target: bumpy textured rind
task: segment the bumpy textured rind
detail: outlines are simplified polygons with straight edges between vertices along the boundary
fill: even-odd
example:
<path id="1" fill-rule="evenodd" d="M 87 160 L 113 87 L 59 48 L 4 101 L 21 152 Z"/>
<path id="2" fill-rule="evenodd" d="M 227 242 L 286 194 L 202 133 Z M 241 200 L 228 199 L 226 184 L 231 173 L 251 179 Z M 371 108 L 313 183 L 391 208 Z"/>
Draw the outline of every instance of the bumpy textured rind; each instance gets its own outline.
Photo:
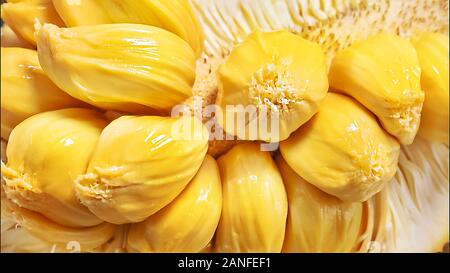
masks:
<path id="1" fill-rule="evenodd" d="M 216 230 L 220 217 L 222 205 L 222 194 L 220 176 L 217 163 L 211 156 L 207 155 L 195 177 L 189 183 L 180 195 L 176 198 L 167 206 L 148 218 L 143 222 L 131 225 L 128 238 L 127 250 L 131 252 L 196 252 L 205 251 L 209 244 Z"/>
<path id="2" fill-rule="evenodd" d="M 114 120 L 103 130 L 96 148 L 89 163 L 87 173 L 78 177 L 75 186 L 78 196 L 84 205 L 100 218 L 106 221 L 117 224 L 138 222 L 142 221 L 173 201 L 195 175 L 200 167 L 207 150 L 208 142 L 208 132 L 201 122 L 193 117 L 185 117 L 175 118 L 152 116 L 123 116 Z"/>
<path id="3" fill-rule="evenodd" d="M 43 69 L 54 83 L 70 95 L 100 108 L 122 111 L 126 113 L 157 113 L 161 115 L 169 115 L 173 107 L 192 95 L 192 87 L 195 77 L 195 53 L 186 42 L 174 34 L 156 27 L 136 24 L 109 24 L 68 28 L 60 28 L 50 24 L 46 24 L 37 30 L 37 39 L 39 60 Z"/>
<path id="4" fill-rule="evenodd" d="M 223 197 L 222 213 L 216 235 L 214 248 L 216 252 L 280 252 L 283 244 L 288 205 L 285 190 L 281 176 L 275 163 L 268 152 L 259 151 L 259 145 L 255 143 L 238 144 L 218 159 L 219 167 L 222 181 Z"/>

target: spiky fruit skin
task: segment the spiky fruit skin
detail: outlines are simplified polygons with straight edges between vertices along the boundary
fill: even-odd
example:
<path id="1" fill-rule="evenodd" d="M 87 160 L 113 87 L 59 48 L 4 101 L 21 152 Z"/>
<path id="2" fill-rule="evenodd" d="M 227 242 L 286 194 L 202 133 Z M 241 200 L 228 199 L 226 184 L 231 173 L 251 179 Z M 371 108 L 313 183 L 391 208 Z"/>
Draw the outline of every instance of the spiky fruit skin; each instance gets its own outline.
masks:
<path id="1" fill-rule="evenodd" d="M 425 33 L 412 39 L 414 45 L 419 59 L 422 72 L 421 75 L 421 86 L 425 93 L 425 100 L 422 112 L 422 116 L 418 135 L 428 140 L 446 143 L 448 146 L 449 140 L 449 49 L 449 43 L 448 36 L 437 33 Z"/>
<path id="2" fill-rule="evenodd" d="M 285 239 L 283 246 L 283 252 L 354 252 L 358 250 L 361 231 L 361 225 L 363 221 L 363 204 L 360 202 L 345 202 L 320 190 L 302 178 L 291 169 L 279 153 L 276 158 L 277 165 L 282 176 L 286 189 L 288 200 L 289 208 Z"/>
<path id="3" fill-rule="evenodd" d="M 203 31 L 196 17 L 190 4 L 189 0 L 173 0 L 169 1 L 159 0 L 120 1 L 110 0 L 86 0 L 80 1 L 78 5 L 74 5 L 71 0 L 53 0 L 53 4 L 66 25 L 71 27 L 101 24 L 120 23 L 126 23 L 145 24 L 162 28 L 177 35 L 187 42 L 195 52 L 198 57 L 203 49 L 204 36 Z"/>
<path id="4" fill-rule="evenodd" d="M 41 24 L 46 23 L 51 23 L 63 27 L 64 23 L 59 16 L 54 7 L 51 0 L 30 0 L 26 1 L 9 2 L 1 5 L 2 18 L 14 31 L 18 35 L 29 43 L 35 46 L 36 44 L 36 40 L 34 34 L 35 29 L 34 27 L 37 19 Z"/>
<path id="5" fill-rule="evenodd" d="M 109 110 L 116 110 L 128 113 L 157 113 L 161 115 L 168 115 L 174 106 L 179 104 L 192 95 L 192 87 L 195 77 L 195 53 L 186 42 L 174 34 L 156 27 L 136 24 L 110 24 L 78 27 L 72 28 L 59 28 L 53 25 L 46 24 L 37 31 L 37 41 L 39 60 L 43 69 L 54 83 L 70 95 L 95 106 Z"/>
<path id="6" fill-rule="evenodd" d="M 321 101 L 325 96 L 328 90 L 328 84 L 325 57 L 319 46 L 287 31 L 267 32 L 256 32 L 252 34 L 241 44 L 236 47 L 226 61 L 218 68 L 219 91 L 216 103 L 221 107 L 223 114 L 219 122 L 226 132 L 245 140 L 260 140 L 274 142 L 286 139 L 289 135 L 313 116 L 316 112 Z M 240 109 L 227 110 L 228 106 L 254 107 L 256 111 L 252 112 L 242 128 L 239 122 L 239 116 L 246 116 Z M 267 124 L 267 132 L 260 127 L 261 122 Z M 258 129 L 254 133 L 251 123 Z M 237 125 L 232 122 L 234 118 L 238 119 Z"/>
<path id="7" fill-rule="evenodd" d="M 152 215 L 173 201 L 195 175 L 200 167 L 207 150 L 208 142 L 208 132 L 201 122 L 193 117 L 185 117 L 175 118 L 152 116 L 123 116 L 113 121 L 103 130 L 96 148 L 91 158 L 86 174 L 78 177 L 75 188 L 80 199 L 94 214 L 105 221 L 118 224 L 140 222 Z"/>
<path id="8" fill-rule="evenodd" d="M 15 47 L 7 48 L 1 47 L 1 54 L 1 137 L 7 141 L 13 128 L 21 122 L 32 115 L 47 111 L 75 107 L 84 107 L 87 105 L 71 97 L 57 87 L 46 75 L 40 66 L 36 50 Z"/>
<path id="9" fill-rule="evenodd" d="M 106 121 L 95 111 L 84 109 L 72 108 L 41 113 L 33 116 L 20 123 L 12 132 L 7 147 L 7 155 L 8 161 L 6 165 L 2 163 L 2 171 L 6 196 L 19 206 L 38 212 L 60 225 L 72 227 L 87 227 L 100 224 L 102 221 L 85 208 L 76 197 L 74 189 L 74 181 L 77 176 L 85 173 L 91 155 L 96 145 L 102 129 L 106 126 Z"/>
<path id="10" fill-rule="evenodd" d="M 402 144 L 407 145 L 412 143 L 419 128 L 422 108 L 425 96 L 420 84 L 421 70 L 416 52 L 412 44 L 407 40 L 395 35 L 382 33 L 371 37 L 337 53 L 332 62 L 329 74 L 330 86 L 337 91 L 353 97 L 375 114 L 382 124 L 385 130 L 396 137 Z"/>
<path id="11" fill-rule="evenodd" d="M 215 252 L 280 252 L 283 244 L 287 211 L 287 200 L 283 182 L 276 165 L 268 152 L 259 151 L 259 145 L 255 143 L 247 143 L 236 146 L 218 159 L 218 163 L 222 181 L 223 205 L 221 217 L 216 234 L 215 247 Z"/>
<path id="12" fill-rule="evenodd" d="M 399 143 L 381 128 L 373 114 L 353 99 L 343 95 L 332 93 L 328 93 L 318 113 L 306 124 L 297 130 L 288 140 L 281 142 L 280 149 L 283 157 L 292 169 L 307 181 L 324 191 L 344 201 L 363 201 L 367 200 L 382 189 L 385 183 L 389 181 L 394 175 L 396 170 L 400 148 Z"/>
<path id="13" fill-rule="evenodd" d="M 216 161 L 211 156 L 207 155 L 195 177 L 189 183 L 183 191 L 167 206 L 148 218 L 143 222 L 132 225 L 128 236 L 128 243 L 127 250 L 133 252 L 199 252 L 205 249 L 210 242 L 216 230 L 220 217 L 222 205 L 222 199 L 220 175 Z"/>

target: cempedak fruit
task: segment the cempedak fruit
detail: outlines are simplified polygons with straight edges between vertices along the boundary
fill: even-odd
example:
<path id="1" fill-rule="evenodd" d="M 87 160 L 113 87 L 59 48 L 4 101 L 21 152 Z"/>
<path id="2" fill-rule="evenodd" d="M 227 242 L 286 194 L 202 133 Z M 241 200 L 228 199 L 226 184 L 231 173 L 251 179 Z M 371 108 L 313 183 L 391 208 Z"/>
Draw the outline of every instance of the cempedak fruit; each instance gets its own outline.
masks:
<path id="1" fill-rule="evenodd" d="M 318 113 L 306 124 L 300 128 L 287 140 L 280 143 L 280 150 L 285 160 L 294 171 L 306 180 L 327 193 L 335 196 L 344 201 L 365 201 L 382 189 L 385 184 L 395 175 L 400 149 L 398 142 L 381 128 L 372 114 L 360 104 L 351 98 L 340 94 L 328 93 Z"/>
<path id="2" fill-rule="evenodd" d="M 420 85 L 421 70 L 416 52 L 412 44 L 407 40 L 391 34 L 378 34 L 364 41 L 356 43 L 349 47 L 337 53 L 332 62 L 329 74 L 330 86 L 336 90 L 353 97 L 375 114 L 387 132 L 395 136 L 404 145 L 412 143 L 419 128 L 422 107 L 424 100 L 424 93 Z"/>
<path id="3" fill-rule="evenodd" d="M 124 1 L 110 0 L 83 0 L 76 3 L 72 0 L 53 0 L 56 9 L 66 25 L 72 27 L 76 26 L 102 24 L 117 23 L 131 23 L 151 25 L 165 29 L 177 35 L 191 45 L 198 57 L 202 51 L 204 39 L 203 31 L 193 11 L 189 0 L 172 0 L 168 1 L 162 0 L 128 0 Z"/>
<path id="4" fill-rule="evenodd" d="M 222 191 L 219 170 L 216 162 L 211 156 L 207 155 L 196 175 L 189 183 L 180 195 L 179 195 L 168 205 L 141 223 L 133 224 L 128 235 L 127 251 L 152 252 L 199 252 L 205 249 L 210 242 L 216 230 L 220 217 L 222 205 Z"/>
<path id="5" fill-rule="evenodd" d="M 13 128 L 22 121 L 31 116 L 42 112 L 66 108 L 87 106 L 86 104 L 71 97 L 57 87 L 45 74 L 39 64 L 37 53 L 35 50 L 15 47 L 7 48 L 1 47 L 1 135 L 3 139 L 7 140 Z"/>
<path id="6" fill-rule="evenodd" d="M 363 203 L 359 202 L 345 202 L 320 190 L 313 185 L 306 181 L 293 171 L 279 153 L 276 158 L 276 161 L 284 182 L 287 193 L 289 208 L 286 232 L 283 248 L 283 252 L 355 252 L 359 250 L 363 218 Z"/>
<path id="7" fill-rule="evenodd" d="M 2 161 L 3 186 L 7 197 L 19 206 L 39 213 L 60 225 L 79 228 L 99 225 L 102 221 L 81 204 L 75 194 L 74 181 L 78 175 L 85 173 L 92 153 L 96 145 L 102 129 L 106 126 L 106 122 L 99 113 L 91 110 L 73 108 L 47 112 L 35 115 L 22 122 L 12 131 L 7 148 L 7 157 L 8 161 L 6 165 Z"/>
<path id="8" fill-rule="evenodd" d="M 36 45 L 36 40 L 34 34 L 36 21 L 43 23 L 51 23 L 63 27 L 64 23 L 63 22 L 54 8 L 51 0 L 24 0 L 22 1 L 9 1 L 6 3 L 1 5 L 1 17 L 11 29 L 22 38 L 33 45 Z"/>
<path id="9" fill-rule="evenodd" d="M 449 37 L 438 33 L 424 33 L 413 39 L 413 43 L 417 52 L 422 72 L 421 75 L 421 85 L 425 93 L 425 101 L 423 106 L 421 122 L 418 135 L 432 141 L 442 142 L 448 144 L 449 138 Z"/>
<path id="10" fill-rule="evenodd" d="M 269 32 L 265 33 L 256 31 L 234 49 L 226 61 L 218 69 L 219 90 L 216 104 L 220 105 L 223 112 L 219 122 L 227 133 L 234 135 L 246 140 L 260 140 L 274 142 L 286 139 L 290 134 L 307 121 L 317 112 L 320 103 L 328 91 L 327 73 L 325 56 L 319 46 L 287 31 Z M 244 112 L 248 109 L 248 113 Z"/>
<path id="11" fill-rule="evenodd" d="M 55 223 L 44 216 L 31 210 L 18 206 L 4 196 L 2 191 L 1 207 L 2 223 L 2 238 L 1 242 L 2 248 L 2 252 L 8 251 L 8 248 L 16 252 L 91 252 L 107 246 L 108 242 L 114 239 L 115 233 L 118 227 L 109 223 L 101 223 L 95 226 L 79 228 L 69 227 Z M 15 226 L 10 226 L 4 225 L 4 220 L 13 222 Z M 13 243 L 10 241 L 16 239 Z"/>
<path id="12" fill-rule="evenodd" d="M 175 118 L 152 116 L 123 116 L 113 121 L 103 130 L 97 146 L 90 160 L 87 173 L 78 177 L 75 188 L 80 199 L 94 214 L 105 221 L 118 224 L 140 222 L 152 215 L 170 203 L 186 186 L 195 175 L 203 162 L 208 146 L 208 131 L 200 121 L 193 117 L 185 117 Z"/>
<path id="13" fill-rule="evenodd" d="M 218 160 L 222 183 L 223 199 L 222 212 L 215 240 L 215 252 L 280 252 L 283 244 L 288 205 L 285 190 L 281 176 L 275 163 L 271 157 L 270 153 L 260 151 L 258 143 L 248 143 L 235 146 Z"/>
<path id="14" fill-rule="evenodd" d="M 135 24 L 112 24 L 66 28 L 59 28 L 54 25 L 46 24 L 37 30 L 37 41 L 39 60 L 43 69 L 54 83 L 70 95 L 98 107 L 110 110 L 117 110 L 130 113 L 155 112 L 168 115 L 173 107 L 191 96 L 195 75 L 195 54 L 189 45 L 179 37 L 163 29 L 151 26 Z"/>

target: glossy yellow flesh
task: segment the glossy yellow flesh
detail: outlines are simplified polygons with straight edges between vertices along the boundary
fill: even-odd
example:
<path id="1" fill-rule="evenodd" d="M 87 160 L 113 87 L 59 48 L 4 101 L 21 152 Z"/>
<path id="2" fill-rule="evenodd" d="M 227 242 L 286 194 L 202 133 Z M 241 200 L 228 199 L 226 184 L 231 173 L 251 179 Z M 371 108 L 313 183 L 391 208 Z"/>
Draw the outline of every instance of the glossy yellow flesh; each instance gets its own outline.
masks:
<path id="1" fill-rule="evenodd" d="M 78 227 L 94 226 L 102 222 L 80 203 L 75 194 L 74 187 L 74 182 L 77 176 L 85 173 L 90 158 L 102 130 L 106 125 L 106 121 L 102 119 L 100 114 L 91 110 L 73 108 L 42 113 L 29 118 L 22 122 L 12 131 L 7 148 L 7 155 L 8 161 L 6 165 L 2 163 L 2 171 L 4 182 L 4 189 L 8 198 L 20 206 L 40 213 L 57 223 L 65 226 Z"/>
<path id="2" fill-rule="evenodd" d="M 194 178 L 192 179 L 180 195 L 175 198 L 170 204 L 145 220 L 144 222 L 132 225 L 128 237 L 128 251 L 151 252 L 199 252 L 206 248 L 215 233 L 220 217 L 222 205 L 222 193 L 221 184 L 218 167 L 216 162 L 211 156 L 207 155 L 201 167 Z"/>
<path id="3" fill-rule="evenodd" d="M 150 112 L 168 115 L 172 107 L 182 102 L 192 94 L 191 88 L 194 82 L 195 72 L 195 54 L 188 44 L 176 35 L 162 29 L 146 25 L 132 24 L 117 24 L 86 26 L 71 28 L 60 28 L 49 24 L 41 27 L 37 32 L 39 60 L 44 70 L 52 81 L 63 90 L 72 96 L 91 104 L 105 109 L 136 113 Z"/>
<path id="4" fill-rule="evenodd" d="M 80 0 L 75 3 L 71 0 L 53 0 L 56 9 L 66 25 L 71 27 L 76 26 L 115 23 L 131 23 L 151 25 L 165 29 L 177 35 L 190 44 L 198 57 L 202 51 L 204 38 L 203 31 L 190 5 L 189 0 L 130 0 L 123 1 L 111 0 Z"/>
<path id="5" fill-rule="evenodd" d="M 369 38 L 337 53 L 332 62 L 329 75 L 330 86 L 338 91 L 353 97 L 361 103 L 376 115 L 386 131 L 395 136 L 401 143 L 406 145 L 412 143 L 420 125 L 420 115 L 424 99 L 424 93 L 421 88 L 420 83 L 421 70 L 415 49 L 410 42 L 395 35 L 387 34 L 380 34 Z"/>
<path id="6" fill-rule="evenodd" d="M 277 154 L 276 161 L 286 188 L 288 199 L 289 208 L 286 232 L 283 248 L 283 252 L 355 252 L 359 247 L 359 238 L 361 231 L 363 219 L 363 203 L 359 202 L 344 202 L 333 196 L 327 194 L 306 181 L 294 172 L 284 160 L 280 154 Z"/>
<path id="7" fill-rule="evenodd" d="M 425 33 L 413 39 L 413 43 L 416 49 L 422 71 L 421 76 L 421 86 L 425 93 L 425 101 L 423 106 L 421 122 L 418 135 L 429 140 L 448 144 L 449 139 L 449 37 L 442 34 L 434 33 Z"/>
<path id="8" fill-rule="evenodd" d="M 21 122 L 32 115 L 47 111 L 73 107 L 86 106 L 85 104 L 71 97 L 62 91 L 51 82 L 42 70 L 39 64 L 36 50 L 12 47 L 14 48 L 1 48 L 1 132 L 1 137 L 6 140 L 14 127 Z"/>
<path id="9" fill-rule="evenodd" d="M 95 214 L 100 218 L 111 223 L 126 223 L 142 221 L 173 201 L 195 175 L 201 165 L 207 150 L 208 132 L 201 122 L 192 117 L 174 118 L 151 116 L 123 116 L 111 122 L 103 131 L 96 149 L 89 163 L 87 174 L 79 177 L 76 183 L 76 190 L 81 201 Z"/>
<path id="10" fill-rule="evenodd" d="M 345 201 L 365 201 L 381 190 L 384 185 L 394 176 L 397 165 L 400 147 L 397 141 L 380 127 L 373 115 L 360 104 L 351 98 L 340 94 L 328 93 L 317 114 L 305 125 L 298 130 L 287 140 L 281 143 L 280 148 L 282 155 L 291 168 L 302 177 L 322 190 Z"/>
<path id="11" fill-rule="evenodd" d="M 15 47 L 30 48 L 34 48 L 34 46 L 26 41 L 15 33 L 7 24 L 3 24 L 1 28 L 1 46 L 4 47 Z"/>
<path id="12" fill-rule="evenodd" d="M 234 49 L 224 64 L 220 66 L 217 73 L 219 81 L 219 91 L 216 103 L 223 109 L 223 119 L 219 119 L 220 124 L 229 133 L 245 140 L 261 140 L 274 142 L 285 139 L 294 131 L 312 117 L 317 111 L 319 105 L 326 94 L 328 89 L 327 73 L 325 60 L 325 56 L 318 45 L 314 44 L 286 31 L 264 33 L 260 32 L 253 33 L 241 44 Z M 244 125 L 247 131 L 241 132 L 243 128 L 238 125 L 231 126 L 231 119 L 227 117 L 226 106 L 255 106 L 257 110 L 256 115 L 248 117 Z M 248 131 L 251 126 L 247 125 L 252 121 L 258 123 L 258 119 L 265 119 L 269 122 L 274 116 L 278 117 L 279 128 L 278 132 L 270 127 L 267 135 L 263 130 L 253 135 Z M 238 111 L 231 111 L 231 118 L 235 119 L 239 115 Z"/>
<path id="13" fill-rule="evenodd" d="M 36 45 L 36 40 L 34 34 L 36 21 L 39 21 L 41 24 L 46 23 L 51 23 L 63 27 L 64 23 L 63 22 L 54 8 L 51 0 L 29 0 L 25 1 L 9 2 L 1 5 L 1 18 L 22 38 L 33 45 Z"/>
<path id="14" fill-rule="evenodd" d="M 103 245 L 112 238 L 117 226 L 109 223 L 102 223 L 96 226 L 81 228 L 77 228 L 60 225 L 52 221 L 38 213 L 32 211 L 18 206 L 6 198 L 2 197 L 1 208 L 2 218 L 2 222 L 7 218 L 25 230 L 20 234 L 19 240 L 16 245 L 23 243 L 22 250 L 28 250 L 31 246 L 34 253 L 36 248 L 42 252 L 62 251 L 67 252 L 75 248 L 75 251 L 82 252 L 91 251 Z M 2 248 L 5 242 L 2 236 Z M 11 238 L 5 238 L 6 241 Z"/>
<path id="15" fill-rule="evenodd" d="M 218 159 L 222 182 L 223 192 L 223 204 L 222 213 L 216 235 L 215 252 L 280 252 L 284 238 L 288 204 L 283 182 L 276 165 L 268 152 L 261 152 L 257 143 L 248 143 L 236 146 L 227 153 Z"/>

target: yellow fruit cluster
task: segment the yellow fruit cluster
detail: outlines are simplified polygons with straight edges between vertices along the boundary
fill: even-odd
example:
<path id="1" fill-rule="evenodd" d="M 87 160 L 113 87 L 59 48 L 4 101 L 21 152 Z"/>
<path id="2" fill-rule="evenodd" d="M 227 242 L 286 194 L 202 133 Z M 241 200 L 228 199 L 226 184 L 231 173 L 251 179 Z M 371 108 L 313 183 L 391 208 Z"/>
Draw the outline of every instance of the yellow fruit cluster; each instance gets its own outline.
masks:
<path id="1" fill-rule="evenodd" d="M 243 27 L 253 20 L 251 32 L 225 26 L 215 32 L 204 23 L 208 10 L 199 14 L 199 1 L 179 0 L 168 1 L 58 0 L 21 0 L 2 5 L 2 17 L 6 24 L 2 29 L 1 115 L 1 137 L 7 144 L 1 167 L 2 232 L 6 232 L 1 251 L 67 251 L 75 241 L 81 252 L 365 252 L 370 251 L 374 240 L 383 240 L 390 248 L 389 225 L 398 214 L 390 206 L 397 183 L 411 166 L 403 162 L 416 143 L 435 143 L 446 147 L 427 152 L 426 156 L 448 150 L 449 90 L 449 36 L 434 32 L 418 33 L 409 39 L 393 33 L 381 32 L 338 49 L 330 62 L 323 45 L 276 26 L 267 31 L 256 26 L 263 24 L 259 17 L 241 18 L 236 23 Z M 214 135 L 210 126 L 195 115 L 175 114 L 174 108 L 189 103 L 198 90 L 212 87 L 217 93 L 213 100 L 219 110 L 214 126 L 242 142 L 216 157 L 207 154 Z M 230 43 L 223 32 L 240 40 L 230 53 L 219 57 L 215 68 L 199 71 L 208 65 L 208 55 Z M 448 175 L 439 162 L 423 170 L 445 181 L 435 190 L 448 198 Z M 308 8 L 291 3 L 291 8 L 304 15 L 302 23 L 311 26 L 320 14 L 316 5 Z M 363 0 L 340 6 L 327 6 L 326 15 L 363 6 Z M 257 10 L 250 2 L 239 2 L 239 9 Z M 418 198 L 419 194 L 400 189 L 410 198 Z M 441 242 L 448 227 L 432 240 Z M 274 144 L 275 149 L 266 151 L 264 144 Z M 214 45 L 210 37 L 220 36 Z M 26 238 L 14 245 L 14 238 Z M 232 11 L 234 0 L 226 6 Z M 212 101 L 206 94 L 202 99 Z"/>

